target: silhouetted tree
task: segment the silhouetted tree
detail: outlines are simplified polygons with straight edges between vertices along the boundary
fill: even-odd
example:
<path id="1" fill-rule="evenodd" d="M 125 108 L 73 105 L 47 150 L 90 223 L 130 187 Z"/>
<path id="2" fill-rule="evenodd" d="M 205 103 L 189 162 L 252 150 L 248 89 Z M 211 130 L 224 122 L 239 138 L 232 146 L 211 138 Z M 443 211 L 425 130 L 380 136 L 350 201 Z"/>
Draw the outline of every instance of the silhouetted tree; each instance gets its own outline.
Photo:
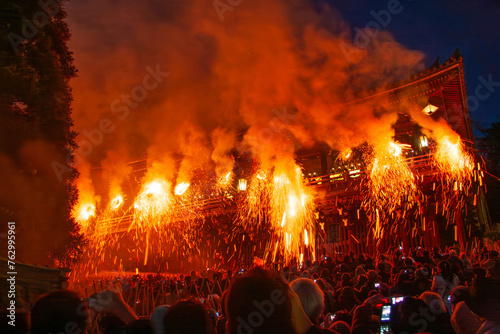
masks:
<path id="1" fill-rule="evenodd" d="M 82 241 L 77 225 L 71 217 L 71 210 L 77 199 L 77 192 L 73 182 L 79 173 L 72 167 L 73 159 L 71 152 L 75 149 L 75 134 L 72 130 L 71 106 L 72 96 L 69 82 L 76 74 L 72 55 L 66 44 L 70 37 L 63 0 L 1 0 L 0 6 L 0 209 L 1 221 L 16 220 L 18 228 L 18 259 L 30 262 L 47 263 L 49 257 L 62 259 L 75 256 L 74 251 Z"/>

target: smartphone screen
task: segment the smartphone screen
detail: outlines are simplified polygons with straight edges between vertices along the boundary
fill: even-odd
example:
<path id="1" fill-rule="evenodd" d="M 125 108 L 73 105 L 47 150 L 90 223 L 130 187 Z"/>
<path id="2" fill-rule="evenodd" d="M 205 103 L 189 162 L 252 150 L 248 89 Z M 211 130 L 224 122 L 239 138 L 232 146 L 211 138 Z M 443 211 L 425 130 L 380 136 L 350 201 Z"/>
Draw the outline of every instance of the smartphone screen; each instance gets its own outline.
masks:
<path id="1" fill-rule="evenodd" d="M 374 285 L 376 289 L 379 289 L 380 287 L 380 283 L 375 283 Z"/>
<path id="2" fill-rule="evenodd" d="M 382 307 L 381 322 L 389 322 L 390 320 L 391 309 L 391 305 L 383 305 Z"/>
<path id="3" fill-rule="evenodd" d="M 380 329 L 379 333 L 382 334 L 388 334 L 390 333 L 389 326 L 387 325 L 380 325 Z"/>
<path id="4" fill-rule="evenodd" d="M 398 304 L 399 303 L 403 301 L 404 299 L 404 297 L 392 297 L 392 305 Z"/>

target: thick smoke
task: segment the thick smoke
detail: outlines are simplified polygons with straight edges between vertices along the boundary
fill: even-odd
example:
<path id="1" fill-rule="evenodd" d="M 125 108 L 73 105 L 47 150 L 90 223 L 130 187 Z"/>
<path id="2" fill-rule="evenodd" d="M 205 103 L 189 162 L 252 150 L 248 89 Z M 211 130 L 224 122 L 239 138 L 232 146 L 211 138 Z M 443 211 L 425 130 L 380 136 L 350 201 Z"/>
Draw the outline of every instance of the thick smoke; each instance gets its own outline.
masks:
<path id="1" fill-rule="evenodd" d="M 374 115 L 372 103 L 350 103 L 374 89 L 382 89 L 388 84 L 407 77 L 422 68 L 423 53 L 409 50 L 397 43 L 389 33 L 381 32 L 362 48 L 356 47 L 348 25 L 332 7 L 301 1 L 244 1 L 236 7 L 215 8 L 212 1 L 179 0 L 171 1 L 131 1 L 90 0 L 83 2 L 70 2 L 68 10 L 72 39 L 70 46 L 75 55 L 79 77 L 73 81 L 75 127 L 80 133 L 78 142 L 90 142 L 91 150 L 78 152 L 81 158 L 95 166 L 100 165 L 107 171 L 108 182 L 116 184 L 129 171 L 123 168 L 115 172 L 113 168 L 129 160 L 148 157 L 148 177 L 162 176 L 174 184 L 189 180 L 194 169 L 210 167 L 219 177 L 231 169 L 233 163 L 229 153 L 234 146 L 247 148 L 264 167 L 273 168 L 279 164 L 293 170 L 293 152 L 298 143 L 307 146 L 322 140 L 337 150 L 352 147 L 365 142 L 387 141 L 393 134 L 391 126 L 396 120 L 396 114 Z M 183 154 L 180 166 L 173 161 L 175 152 Z M 240 132 L 245 132 L 242 143 L 235 143 Z"/>

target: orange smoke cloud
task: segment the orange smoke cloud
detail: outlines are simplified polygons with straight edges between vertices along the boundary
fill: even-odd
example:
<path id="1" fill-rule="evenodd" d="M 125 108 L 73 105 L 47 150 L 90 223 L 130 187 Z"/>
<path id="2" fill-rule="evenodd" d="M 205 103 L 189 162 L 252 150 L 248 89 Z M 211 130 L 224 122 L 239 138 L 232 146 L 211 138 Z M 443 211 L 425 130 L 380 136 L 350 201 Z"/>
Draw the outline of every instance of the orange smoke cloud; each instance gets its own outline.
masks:
<path id="1" fill-rule="evenodd" d="M 93 129 L 104 116 L 112 119 L 116 127 L 85 159 L 98 165 L 109 151 L 125 150 L 132 157 L 160 155 L 182 152 L 184 158 L 178 171 L 181 182 L 189 179 L 190 170 L 197 164 L 208 162 L 205 156 L 212 156 L 218 174 L 230 167 L 228 152 L 233 139 L 218 140 L 220 128 L 229 134 L 247 130 L 245 140 L 258 160 L 272 165 L 277 155 L 290 155 L 298 141 L 309 146 L 313 141 L 324 141 L 336 148 L 352 147 L 373 138 L 382 121 L 373 114 L 373 106 L 362 102 L 345 105 L 371 89 L 378 88 L 408 75 L 421 67 L 422 53 L 405 49 L 389 33 L 382 32 L 366 47 L 358 51 L 354 59 L 347 59 L 340 45 L 346 43 L 355 48 L 347 23 L 332 8 L 315 9 L 306 3 L 292 4 L 286 1 L 255 1 L 225 13 L 223 23 L 211 3 L 201 1 L 141 2 L 126 1 L 118 7 L 108 1 L 91 1 L 95 13 L 109 13 L 113 15 L 83 17 L 80 11 L 82 4 L 69 4 L 69 20 L 73 35 L 72 45 L 80 75 L 73 83 L 75 99 L 74 112 L 76 130 Z M 140 88 L 153 86 L 154 79 L 147 67 L 168 73 L 141 101 Z M 128 109 L 127 113 L 115 113 L 115 108 Z M 211 136 L 213 146 L 206 144 Z"/>

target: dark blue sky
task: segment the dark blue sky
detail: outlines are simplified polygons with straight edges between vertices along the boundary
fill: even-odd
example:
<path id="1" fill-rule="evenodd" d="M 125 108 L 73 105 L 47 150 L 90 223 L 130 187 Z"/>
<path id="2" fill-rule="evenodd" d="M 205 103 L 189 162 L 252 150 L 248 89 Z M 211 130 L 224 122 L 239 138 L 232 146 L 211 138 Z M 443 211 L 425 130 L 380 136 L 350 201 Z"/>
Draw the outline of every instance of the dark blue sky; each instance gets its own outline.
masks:
<path id="1" fill-rule="evenodd" d="M 479 105 L 475 109 L 471 104 L 471 117 L 474 124 L 483 127 L 489 127 L 492 122 L 500 122 L 500 1 L 496 0 L 401 0 L 400 5 L 403 9 L 399 14 L 391 15 L 390 23 L 383 29 L 392 33 L 397 41 L 409 48 L 423 51 L 426 55 L 425 63 L 431 65 L 439 55 L 441 64 L 452 55 L 457 47 L 463 56 L 468 96 L 475 96 L 476 87 L 481 84 L 480 75 L 486 80 L 491 76 L 491 80 L 497 84 L 490 96 L 479 101 Z M 317 0 L 323 2 L 327 2 L 340 11 L 343 17 L 351 23 L 351 29 L 358 27 L 362 28 L 369 22 L 375 20 L 370 11 L 378 12 L 388 8 L 388 4 L 396 0 L 381 1 L 355 0 L 344 1 L 336 0 Z M 475 125 L 475 135 L 481 135 Z M 483 88 L 479 93 L 489 93 Z"/>

